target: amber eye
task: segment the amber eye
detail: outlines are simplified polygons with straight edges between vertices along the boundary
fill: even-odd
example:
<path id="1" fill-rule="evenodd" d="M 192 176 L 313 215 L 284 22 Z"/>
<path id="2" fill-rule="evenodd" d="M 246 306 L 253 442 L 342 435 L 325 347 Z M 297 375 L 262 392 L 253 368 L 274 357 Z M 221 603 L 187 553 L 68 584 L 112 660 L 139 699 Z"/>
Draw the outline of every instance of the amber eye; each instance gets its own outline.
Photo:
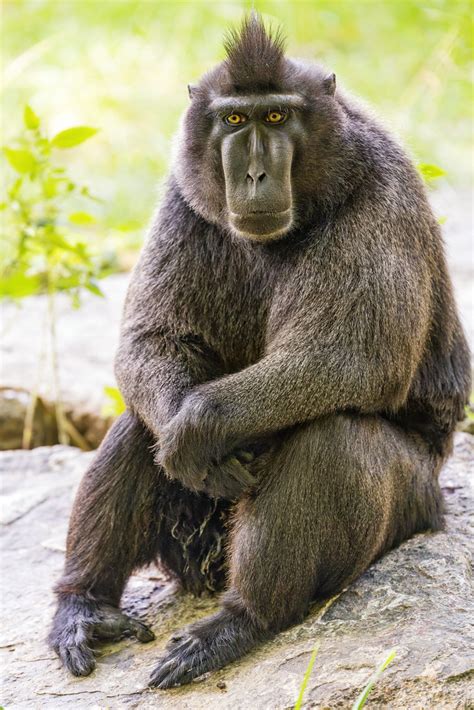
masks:
<path id="1" fill-rule="evenodd" d="M 242 124 L 243 123 L 247 120 L 247 118 L 244 114 L 233 113 L 225 117 L 224 121 L 229 125 L 233 125 L 233 126 Z"/>
<path id="2" fill-rule="evenodd" d="M 276 124 L 281 123 L 286 120 L 287 114 L 279 111 L 273 110 L 268 113 L 265 117 L 265 121 L 269 123 Z"/>

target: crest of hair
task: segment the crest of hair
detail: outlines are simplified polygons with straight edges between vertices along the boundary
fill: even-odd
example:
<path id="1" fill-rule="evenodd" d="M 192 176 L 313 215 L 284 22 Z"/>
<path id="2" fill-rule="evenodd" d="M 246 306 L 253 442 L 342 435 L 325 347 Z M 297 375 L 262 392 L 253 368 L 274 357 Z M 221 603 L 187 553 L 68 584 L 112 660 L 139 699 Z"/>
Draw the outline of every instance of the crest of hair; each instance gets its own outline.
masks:
<path id="1" fill-rule="evenodd" d="M 236 89 L 277 89 L 283 71 L 284 57 L 284 38 L 279 30 L 273 32 L 265 28 L 262 18 L 257 13 L 253 12 L 244 21 L 240 30 L 231 30 L 227 35 L 223 43 L 228 57 L 225 62 L 230 78 Z"/>

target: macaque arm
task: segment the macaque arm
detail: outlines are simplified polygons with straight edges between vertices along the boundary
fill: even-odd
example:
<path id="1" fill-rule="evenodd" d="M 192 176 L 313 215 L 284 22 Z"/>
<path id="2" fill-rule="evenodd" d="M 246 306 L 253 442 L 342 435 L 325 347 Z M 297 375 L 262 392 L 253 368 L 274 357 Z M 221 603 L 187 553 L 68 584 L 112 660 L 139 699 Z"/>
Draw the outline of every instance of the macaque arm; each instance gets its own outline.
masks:
<path id="1" fill-rule="evenodd" d="M 339 411 L 352 410 L 371 413 L 399 408 L 405 401 L 424 348 L 429 328 L 429 313 L 430 283 L 418 266 L 392 254 L 366 272 L 347 264 L 341 266 L 338 280 L 333 274 L 327 277 L 327 290 L 319 304 L 309 286 L 304 289 L 300 302 L 296 301 L 290 320 L 282 325 L 269 345 L 265 356 L 258 362 L 238 372 L 199 386 L 188 396 L 202 402 L 201 408 L 209 412 L 210 428 L 219 436 L 227 437 L 233 443 L 268 432 L 273 432 L 309 420 Z M 304 274 L 299 283 L 308 284 L 309 276 Z M 298 289 L 293 285 L 293 291 L 298 299 Z"/>
<path id="2" fill-rule="evenodd" d="M 183 208 L 182 201 L 170 190 L 165 199 L 161 212 L 157 217 L 130 282 L 122 321 L 120 341 L 115 364 L 116 379 L 127 405 L 157 437 L 160 430 L 178 411 L 183 397 L 195 386 L 208 380 L 222 369 L 219 357 L 199 334 L 199 330 L 187 304 L 195 304 L 200 295 L 193 292 L 189 277 L 196 269 L 193 245 L 188 244 L 193 234 L 193 216 L 188 208 Z M 205 263 L 200 266 L 206 271 Z"/>

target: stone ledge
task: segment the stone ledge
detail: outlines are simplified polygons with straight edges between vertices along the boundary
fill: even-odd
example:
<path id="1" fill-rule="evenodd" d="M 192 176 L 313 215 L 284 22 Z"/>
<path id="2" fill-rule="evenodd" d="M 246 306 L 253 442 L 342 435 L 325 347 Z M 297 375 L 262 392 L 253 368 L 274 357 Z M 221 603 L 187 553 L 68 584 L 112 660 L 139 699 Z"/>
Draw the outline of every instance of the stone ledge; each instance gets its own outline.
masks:
<path id="1" fill-rule="evenodd" d="M 171 631 L 215 609 L 216 600 L 177 595 L 155 569 L 147 569 L 131 579 L 123 606 L 152 625 L 158 637 L 155 642 L 143 646 L 129 640 L 102 648 L 95 673 L 84 679 L 70 678 L 44 643 L 54 604 L 50 589 L 61 571 L 66 527 L 75 488 L 92 455 L 67 447 L 38 448 L 30 452 L 0 452 L 0 471 L 3 495 L 2 576 L 4 620 L 1 645 L 3 679 L 1 702 L 8 710 L 118 708 L 194 710 L 215 708 L 221 710 L 282 710 L 293 707 L 314 644 L 321 646 L 306 692 L 306 708 L 332 709 L 349 707 L 389 648 L 397 648 L 397 656 L 371 694 L 366 707 L 419 710 L 436 707 L 451 710 L 473 707 L 473 637 L 474 600 L 471 574 L 473 517 L 472 466 L 474 459 L 474 439 L 466 434 L 456 434 L 455 453 L 443 470 L 441 479 L 447 505 L 447 531 L 415 536 L 372 566 L 361 578 L 323 610 L 314 608 L 307 620 L 231 666 L 185 688 L 165 692 L 144 690 L 147 678 Z"/>

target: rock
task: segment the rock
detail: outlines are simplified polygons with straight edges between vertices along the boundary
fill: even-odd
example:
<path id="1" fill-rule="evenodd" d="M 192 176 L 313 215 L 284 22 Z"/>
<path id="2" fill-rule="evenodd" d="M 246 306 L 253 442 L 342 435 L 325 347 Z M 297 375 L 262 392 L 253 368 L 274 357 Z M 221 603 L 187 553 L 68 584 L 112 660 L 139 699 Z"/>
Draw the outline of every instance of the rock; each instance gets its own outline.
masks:
<path id="1" fill-rule="evenodd" d="M 471 572 L 473 545 L 473 492 L 469 475 L 474 458 L 474 438 L 458 432 L 453 457 L 444 468 L 441 479 L 447 506 L 447 526 L 444 532 L 417 535 L 377 562 L 351 587 L 323 607 L 314 607 L 306 621 L 282 634 L 232 666 L 181 689 L 164 692 L 144 689 L 150 672 L 171 631 L 216 609 L 216 600 L 179 595 L 153 567 L 132 577 L 123 604 L 133 614 L 151 623 L 158 637 L 155 642 L 143 646 L 130 639 L 101 649 L 96 671 L 85 680 L 69 677 L 44 642 L 54 605 L 51 587 L 62 569 L 65 532 L 74 490 L 92 455 L 67 447 L 38 448 L 32 451 L 0 452 L 0 471 L 3 495 L 2 576 L 3 624 L 1 645 L 3 680 L 1 704 L 10 710 L 120 708 L 180 710 L 250 710 L 281 710 L 293 707 L 313 648 L 318 643 L 319 650 L 305 695 L 305 708 L 348 709 L 373 671 L 390 649 L 396 649 L 396 656 L 371 693 L 366 707 L 417 710 L 436 708 L 459 710 L 473 707 L 473 636 L 474 603 Z"/>

